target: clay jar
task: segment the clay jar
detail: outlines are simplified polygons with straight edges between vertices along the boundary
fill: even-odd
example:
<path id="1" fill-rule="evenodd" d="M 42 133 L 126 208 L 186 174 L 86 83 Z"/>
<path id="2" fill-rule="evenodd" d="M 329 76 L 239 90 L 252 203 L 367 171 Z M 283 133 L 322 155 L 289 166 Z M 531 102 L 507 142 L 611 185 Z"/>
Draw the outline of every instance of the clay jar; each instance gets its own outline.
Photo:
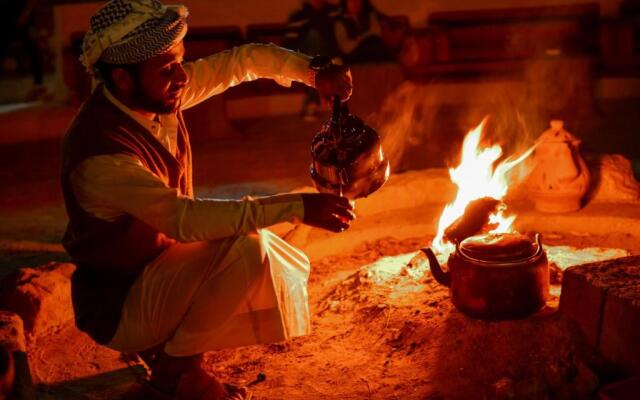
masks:
<path id="1" fill-rule="evenodd" d="M 533 169 L 527 180 L 529 193 L 537 209 L 541 211 L 554 213 L 575 211 L 581 208 L 583 199 L 590 186 L 590 174 L 588 168 L 579 151 L 580 140 L 563 129 L 563 121 L 552 120 L 550 129 L 542 133 L 538 140 L 533 159 Z"/>

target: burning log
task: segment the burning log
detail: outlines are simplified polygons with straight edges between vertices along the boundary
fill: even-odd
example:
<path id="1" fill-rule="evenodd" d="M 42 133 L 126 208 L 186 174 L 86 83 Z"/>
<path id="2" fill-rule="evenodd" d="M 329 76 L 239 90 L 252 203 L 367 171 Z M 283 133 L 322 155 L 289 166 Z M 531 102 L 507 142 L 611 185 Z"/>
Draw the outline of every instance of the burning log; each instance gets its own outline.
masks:
<path id="1" fill-rule="evenodd" d="M 463 142 L 460 164 L 456 167 L 449 169 L 451 180 L 459 187 L 455 200 L 444 208 L 439 220 L 437 233 L 432 242 L 433 249 L 442 254 L 449 254 L 456 249 L 453 243 L 458 243 L 470 236 L 491 231 L 495 233 L 504 233 L 513 232 L 512 225 L 516 216 L 506 214 L 506 206 L 501 201 L 508 192 L 510 180 L 510 171 L 530 155 L 535 147 L 532 147 L 517 158 L 507 157 L 498 162 L 502 155 L 502 148 L 497 144 L 487 147 L 481 147 L 481 137 L 486 119 L 481 124 L 467 134 Z"/>
<path id="2" fill-rule="evenodd" d="M 458 243 L 470 236 L 480 233 L 489 222 L 489 218 L 491 214 L 496 212 L 502 201 L 489 197 L 484 197 L 470 202 L 466 207 L 462 216 L 457 219 L 445 229 L 444 240 L 454 243 Z"/>

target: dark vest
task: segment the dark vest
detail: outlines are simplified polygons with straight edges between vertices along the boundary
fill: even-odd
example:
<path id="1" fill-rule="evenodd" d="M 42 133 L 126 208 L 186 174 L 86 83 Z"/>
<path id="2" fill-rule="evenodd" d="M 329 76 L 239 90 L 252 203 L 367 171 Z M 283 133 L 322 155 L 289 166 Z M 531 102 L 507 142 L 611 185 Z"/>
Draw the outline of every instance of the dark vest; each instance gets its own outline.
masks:
<path id="1" fill-rule="evenodd" d="M 120 320 L 122 307 L 131 286 L 147 264 L 176 241 L 161 232 L 130 215 L 126 214 L 113 221 L 106 221 L 93 216 L 82 209 L 76 199 L 70 185 L 70 175 L 78 164 L 91 156 L 121 154 L 133 156 L 140 160 L 144 166 L 173 188 L 177 188 L 181 194 L 192 197 L 191 154 L 188 135 L 181 112 L 177 112 L 179 121 L 176 156 L 172 155 L 150 132 L 118 108 L 104 96 L 102 87 L 98 87 L 82 106 L 65 135 L 63 147 L 62 188 L 69 221 L 63 240 L 63 245 L 78 268 L 72 278 L 72 296 L 76 325 L 100 344 L 107 344 L 114 335 Z"/>

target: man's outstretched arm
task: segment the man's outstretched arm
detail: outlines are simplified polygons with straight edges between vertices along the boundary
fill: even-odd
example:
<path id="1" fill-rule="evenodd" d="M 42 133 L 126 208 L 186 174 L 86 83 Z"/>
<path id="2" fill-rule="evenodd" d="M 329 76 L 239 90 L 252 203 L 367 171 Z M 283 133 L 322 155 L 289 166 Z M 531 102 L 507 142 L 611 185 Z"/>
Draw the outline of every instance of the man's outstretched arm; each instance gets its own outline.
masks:
<path id="1" fill-rule="evenodd" d="M 262 78 L 272 79 L 282 86 L 290 87 L 294 81 L 303 83 L 311 87 L 316 87 L 316 75 L 309 67 L 311 58 L 306 55 L 271 44 L 248 44 L 233 48 L 193 62 L 188 62 L 183 65 L 190 79 L 182 95 L 182 110 L 191 107 L 238 84 Z M 351 77 L 338 78 L 331 76 L 321 80 L 321 84 L 317 85 L 319 90 L 328 90 L 326 82 L 329 81 L 336 84 L 330 90 L 344 99 L 349 98 L 351 91 Z"/>
<path id="2" fill-rule="evenodd" d="M 347 229 L 354 216 L 352 208 L 347 199 L 325 194 L 285 194 L 252 199 L 248 198 L 241 200 L 196 199 L 180 195 L 176 189 L 170 188 L 159 178 L 148 170 L 137 158 L 127 155 L 94 156 L 81 164 L 71 176 L 72 187 L 80 205 L 88 212 L 99 219 L 114 220 L 124 215 L 129 214 L 177 240 L 186 242 L 204 240 L 213 240 L 225 237 L 241 235 L 282 222 L 300 222 L 337 232 Z"/>

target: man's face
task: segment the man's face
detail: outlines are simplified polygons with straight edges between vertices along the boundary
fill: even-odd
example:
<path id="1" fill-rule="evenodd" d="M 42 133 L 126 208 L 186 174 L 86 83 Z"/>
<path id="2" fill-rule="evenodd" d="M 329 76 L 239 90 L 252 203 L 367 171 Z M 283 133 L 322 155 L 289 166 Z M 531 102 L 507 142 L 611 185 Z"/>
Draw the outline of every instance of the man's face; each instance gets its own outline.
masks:
<path id="1" fill-rule="evenodd" d="M 183 42 L 181 42 L 166 52 L 142 63 L 134 80 L 132 97 L 139 107 L 147 111 L 161 114 L 175 112 L 180 106 L 182 93 L 185 86 L 188 81 L 187 75 L 182 65 L 185 52 Z"/>

